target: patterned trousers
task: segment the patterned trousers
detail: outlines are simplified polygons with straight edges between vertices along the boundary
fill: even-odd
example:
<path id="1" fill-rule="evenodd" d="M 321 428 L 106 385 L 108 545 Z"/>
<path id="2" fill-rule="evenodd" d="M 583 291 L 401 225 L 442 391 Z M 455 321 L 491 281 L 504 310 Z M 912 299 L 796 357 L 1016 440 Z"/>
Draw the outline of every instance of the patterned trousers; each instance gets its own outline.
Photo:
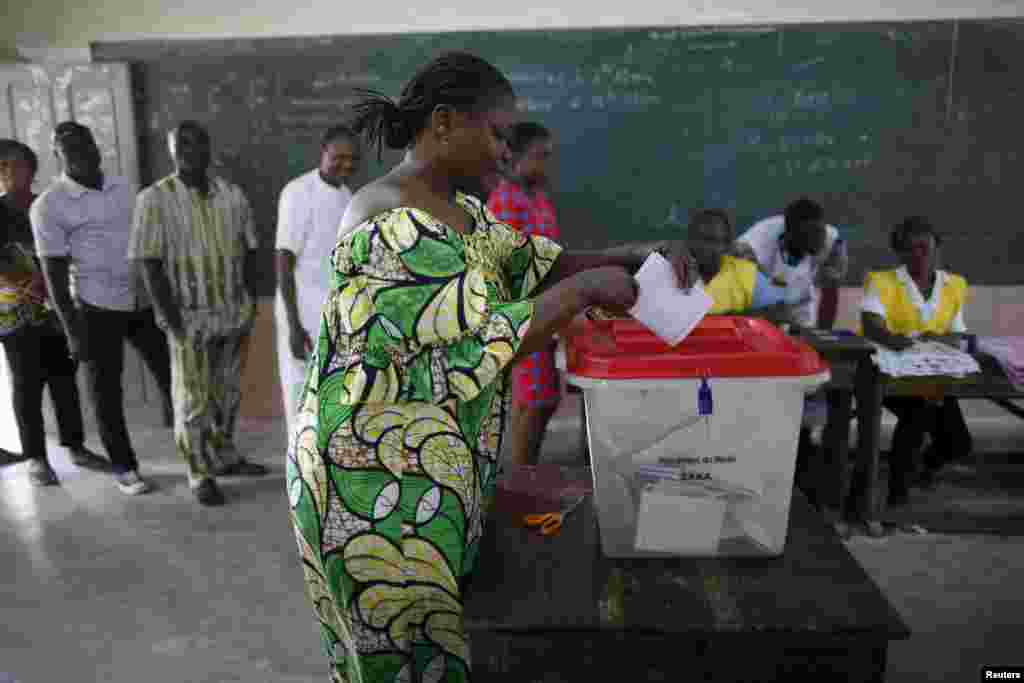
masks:
<path id="1" fill-rule="evenodd" d="M 212 477 L 217 468 L 236 463 L 239 459 L 233 440 L 240 403 L 240 391 L 243 349 L 249 329 L 238 331 L 201 340 L 187 340 L 181 343 L 168 334 L 171 353 L 172 397 L 174 405 L 174 434 L 177 450 L 187 466 L 190 485 L 197 486 L 203 479 Z"/>

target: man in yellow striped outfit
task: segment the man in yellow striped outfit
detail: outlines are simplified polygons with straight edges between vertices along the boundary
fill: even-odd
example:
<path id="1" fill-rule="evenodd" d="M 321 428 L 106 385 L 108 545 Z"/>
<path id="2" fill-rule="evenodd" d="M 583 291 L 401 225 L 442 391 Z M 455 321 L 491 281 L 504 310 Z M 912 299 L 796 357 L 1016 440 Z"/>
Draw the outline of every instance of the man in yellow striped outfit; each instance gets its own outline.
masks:
<path id="1" fill-rule="evenodd" d="M 247 289 L 245 263 L 258 243 L 249 203 L 239 187 L 209 173 L 211 155 L 209 134 L 197 123 L 186 120 L 167 135 L 176 172 L 154 183 L 138 196 L 129 257 L 143 262 L 147 287 L 154 302 L 160 326 L 166 331 L 171 349 L 176 448 L 187 465 L 190 486 L 201 505 L 222 505 L 224 497 L 215 480 L 215 475 L 262 475 L 267 468 L 240 457 L 232 440 L 239 406 L 242 348 L 255 316 L 254 297 Z"/>

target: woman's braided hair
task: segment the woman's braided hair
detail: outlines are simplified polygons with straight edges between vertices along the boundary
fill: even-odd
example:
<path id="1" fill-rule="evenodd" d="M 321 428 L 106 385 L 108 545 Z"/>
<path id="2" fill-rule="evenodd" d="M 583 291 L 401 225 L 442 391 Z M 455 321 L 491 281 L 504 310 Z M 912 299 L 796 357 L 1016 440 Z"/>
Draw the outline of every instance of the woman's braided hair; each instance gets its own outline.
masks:
<path id="1" fill-rule="evenodd" d="M 492 106 L 503 97 L 511 97 L 514 93 L 512 85 L 499 70 L 486 61 L 472 54 L 461 52 L 450 52 L 441 55 L 422 67 L 403 88 L 397 101 L 373 90 L 356 89 L 364 97 L 351 107 L 350 127 L 358 134 L 364 136 L 371 147 L 376 145 L 379 158 L 384 145 L 392 149 L 407 149 L 427 124 L 428 118 L 438 105 L 447 105 L 464 112 L 477 112 Z"/>

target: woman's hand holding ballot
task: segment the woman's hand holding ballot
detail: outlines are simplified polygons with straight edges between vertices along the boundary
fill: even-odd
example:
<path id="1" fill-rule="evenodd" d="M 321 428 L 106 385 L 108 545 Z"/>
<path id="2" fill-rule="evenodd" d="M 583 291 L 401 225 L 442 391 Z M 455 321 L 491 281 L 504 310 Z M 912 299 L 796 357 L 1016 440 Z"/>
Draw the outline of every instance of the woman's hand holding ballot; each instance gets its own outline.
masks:
<path id="1" fill-rule="evenodd" d="M 631 243 L 608 249 L 600 253 L 602 258 L 609 262 L 621 264 L 634 276 L 648 260 L 652 254 L 658 253 L 670 264 L 676 286 L 685 294 L 689 294 L 700 277 L 696 262 L 685 241 L 679 240 L 664 240 L 655 242 Z M 601 301 L 593 301 L 587 309 L 587 315 L 591 320 L 600 321 L 631 316 L 632 305 L 611 304 Z"/>
<path id="2" fill-rule="evenodd" d="M 678 280 L 680 288 L 687 292 L 697 283 L 699 276 L 696 260 L 684 241 L 678 240 L 658 242 L 652 251 L 656 251 L 666 258 L 672 266 Z M 648 251 L 641 263 L 641 265 L 652 252 Z"/>
<path id="3" fill-rule="evenodd" d="M 648 258 L 651 253 L 658 252 L 671 263 L 676 274 L 680 288 L 687 292 L 698 280 L 699 276 L 696 261 L 684 240 L 664 240 L 655 242 L 631 243 L 610 249 L 605 253 L 614 258 L 620 258 L 634 275 Z"/>

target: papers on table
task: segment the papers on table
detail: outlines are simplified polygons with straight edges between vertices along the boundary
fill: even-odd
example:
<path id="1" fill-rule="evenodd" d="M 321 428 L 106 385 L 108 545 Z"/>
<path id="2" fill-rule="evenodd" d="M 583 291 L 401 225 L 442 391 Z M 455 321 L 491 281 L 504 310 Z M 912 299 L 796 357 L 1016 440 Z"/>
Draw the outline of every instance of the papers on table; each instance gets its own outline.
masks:
<path id="1" fill-rule="evenodd" d="M 893 377 L 932 376 L 962 376 L 980 372 L 980 367 L 975 359 L 968 354 L 940 342 L 932 342 L 916 341 L 914 345 L 903 351 L 895 351 L 875 344 L 876 350 L 873 359 L 881 372 Z"/>
<path id="2" fill-rule="evenodd" d="M 639 294 L 636 304 L 628 312 L 653 332 L 666 343 L 673 346 L 685 339 L 712 307 L 713 301 L 700 287 L 693 287 L 688 294 L 680 289 L 672 264 L 656 252 L 652 252 L 635 276 L 639 286 Z"/>

